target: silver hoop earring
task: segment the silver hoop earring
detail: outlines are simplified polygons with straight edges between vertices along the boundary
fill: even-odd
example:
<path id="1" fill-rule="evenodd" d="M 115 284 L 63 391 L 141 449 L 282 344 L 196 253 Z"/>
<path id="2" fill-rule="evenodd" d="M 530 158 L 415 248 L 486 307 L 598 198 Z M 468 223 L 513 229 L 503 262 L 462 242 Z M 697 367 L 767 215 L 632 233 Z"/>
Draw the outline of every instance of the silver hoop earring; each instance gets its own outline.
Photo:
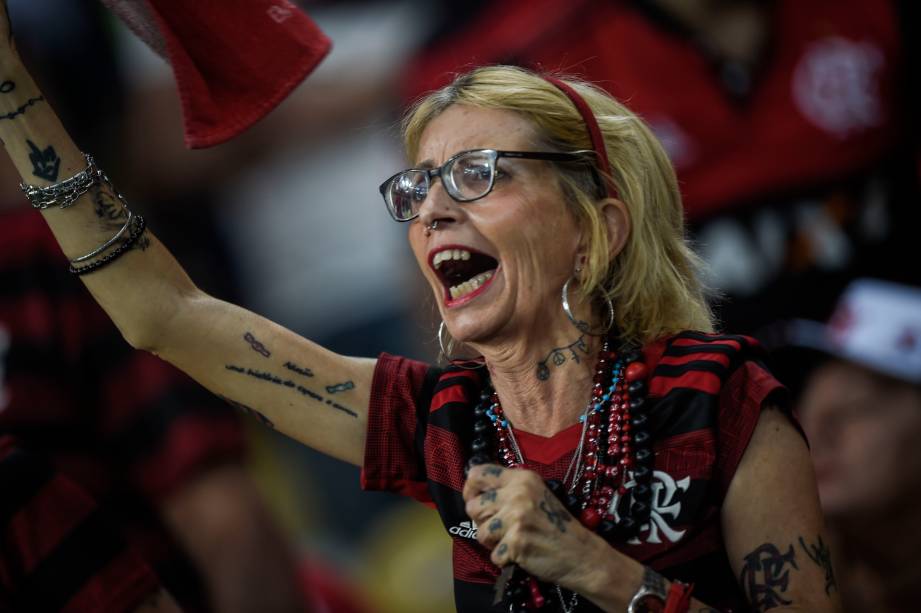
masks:
<path id="1" fill-rule="evenodd" d="M 612 329 L 615 319 L 615 314 L 613 304 L 609 296 L 603 293 L 605 301 L 608 318 L 607 324 L 602 328 L 592 330 L 588 322 L 576 318 L 573 313 L 569 302 L 568 293 L 570 283 L 575 277 L 571 277 L 564 283 L 561 294 L 562 308 L 567 317 L 574 326 L 583 333 L 593 336 L 604 336 Z"/>
<path id="2" fill-rule="evenodd" d="M 455 358 L 449 355 L 445 346 L 445 342 L 443 337 L 446 326 L 443 319 L 439 326 L 437 336 L 441 354 L 445 360 L 453 366 L 459 367 L 464 369 L 473 370 L 480 368 L 485 365 L 485 361 L 481 358 L 477 359 L 473 359 Z"/>

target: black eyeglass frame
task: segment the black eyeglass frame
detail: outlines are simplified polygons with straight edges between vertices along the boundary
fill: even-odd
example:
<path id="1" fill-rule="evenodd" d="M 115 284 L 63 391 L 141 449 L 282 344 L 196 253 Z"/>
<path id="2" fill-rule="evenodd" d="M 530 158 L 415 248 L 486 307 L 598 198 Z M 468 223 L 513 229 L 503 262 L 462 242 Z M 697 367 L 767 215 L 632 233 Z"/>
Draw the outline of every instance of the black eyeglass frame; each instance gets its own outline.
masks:
<path id="1" fill-rule="evenodd" d="M 579 162 L 593 165 L 595 152 L 591 150 L 581 150 L 570 152 L 540 152 L 506 151 L 490 149 L 475 149 L 459 152 L 444 162 L 441 166 L 429 169 L 425 168 L 410 168 L 396 173 L 384 181 L 379 188 L 389 214 L 396 222 L 406 222 L 411 221 L 419 216 L 418 211 L 410 217 L 402 219 L 397 216 L 395 209 L 388 197 L 392 183 L 407 172 L 420 172 L 425 174 L 426 198 L 431 188 L 433 176 L 442 180 L 446 192 L 453 200 L 464 203 L 478 200 L 488 195 L 494 189 L 496 174 L 496 165 L 499 158 L 529 159 L 559 162 Z M 460 157 L 472 153 L 487 154 L 491 167 L 490 183 L 487 190 L 482 194 L 473 198 L 463 198 L 451 194 L 450 183 L 446 183 L 442 177 L 444 170 L 450 168 Z"/>

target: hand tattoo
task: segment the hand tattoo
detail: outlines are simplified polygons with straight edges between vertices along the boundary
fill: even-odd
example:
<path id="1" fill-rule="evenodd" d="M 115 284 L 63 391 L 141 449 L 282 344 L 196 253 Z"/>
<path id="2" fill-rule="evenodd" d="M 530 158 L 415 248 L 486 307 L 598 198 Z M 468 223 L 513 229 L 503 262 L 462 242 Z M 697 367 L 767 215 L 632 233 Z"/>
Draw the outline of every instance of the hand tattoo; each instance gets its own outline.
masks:
<path id="1" fill-rule="evenodd" d="M 488 526 L 489 533 L 494 533 L 502 528 L 502 521 L 498 518 L 494 518 Z"/>
<path id="2" fill-rule="evenodd" d="M 480 496 L 480 505 L 483 506 L 490 502 L 495 502 L 497 498 L 497 489 L 493 489 L 482 493 Z"/>
<path id="3" fill-rule="evenodd" d="M 497 555 L 501 557 L 505 555 L 508 549 L 508 545 L 504 543 L 502 543 L 498 546 L 497 551 Z"/>
<path id="4" fill-rule="evenodd" d="M 566 532 L 566 523 L 572 521 L 571 515 L 564 509 L 556 498 L 548 491 L 544 491 L 544 499 L 540 502 L 539 507 L 545 514 L 550 522 L 561 532 Z"/>
<path id="5" fill-rule="evenodd" d="M 498 477 L 502 474 L 503 470 L 501 467 L 495 466 L 489 466 L 484 469 L 482 474 L 485 478 L 485 476 L 494 476 Z"/>

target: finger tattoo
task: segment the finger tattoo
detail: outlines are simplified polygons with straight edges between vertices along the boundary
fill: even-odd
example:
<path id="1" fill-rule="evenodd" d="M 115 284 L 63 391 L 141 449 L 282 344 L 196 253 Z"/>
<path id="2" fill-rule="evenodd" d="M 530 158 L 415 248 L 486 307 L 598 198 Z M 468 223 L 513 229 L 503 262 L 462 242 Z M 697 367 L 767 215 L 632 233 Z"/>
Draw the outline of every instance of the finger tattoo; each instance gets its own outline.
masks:
<path id="1" fill-rule="evenodd" d="M 498 547 L 496 551 L 496 554 L 501 557 L 505 555 L 506 554 L 508 549 L 508 545 L 504 543 L 501 543 Z"/>
<path id="2" fill-rule="evenodd" d="M 488 529 L 490 533 L 494 533 L 502 528 L 502 522 L 500 518 L 495 518 L 489 523 Z"/>
<path id="3" fill-rule="evenodd" d="M 497 498 L 497 490 L 493 489 L 485 492 L 481 494 L 480 499 L 480 505 L 483 506 L 490 502 L 495 502 Z"/>

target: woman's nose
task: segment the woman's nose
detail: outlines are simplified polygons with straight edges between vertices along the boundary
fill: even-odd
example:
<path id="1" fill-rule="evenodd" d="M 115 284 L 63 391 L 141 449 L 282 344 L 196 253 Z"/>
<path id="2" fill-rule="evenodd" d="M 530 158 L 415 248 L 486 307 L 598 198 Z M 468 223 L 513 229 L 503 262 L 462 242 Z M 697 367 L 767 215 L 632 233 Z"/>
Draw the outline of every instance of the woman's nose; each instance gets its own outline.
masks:
<path id="1" fill-rule="evenodd" d="M 437 221 L 441 223 L 457 221 L 463 214 L 458 203 L 448 195 L 440 179 L 433 179 L 428 192 L 419 209 L 419 219 L 422 224 L 429 227 L 433 222 Z"/>

